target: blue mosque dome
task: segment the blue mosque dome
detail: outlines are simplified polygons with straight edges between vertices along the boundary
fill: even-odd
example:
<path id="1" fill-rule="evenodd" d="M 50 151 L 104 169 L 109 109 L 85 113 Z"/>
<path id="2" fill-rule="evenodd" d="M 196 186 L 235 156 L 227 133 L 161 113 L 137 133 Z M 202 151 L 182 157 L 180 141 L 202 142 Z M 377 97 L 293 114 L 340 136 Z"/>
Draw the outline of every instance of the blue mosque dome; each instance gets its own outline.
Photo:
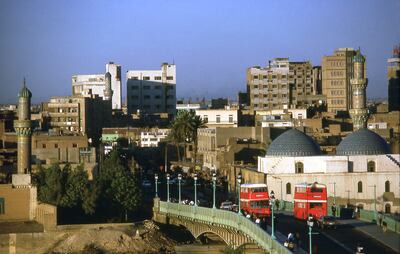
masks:
<path id="1" fill-rule="evenodd" d="M 296 129 L 291 129 L 278 136 L 270 145 L 267 151 L 267 155 L 272 156 L 310 156 L 321 155 L 321 150 L 319 146 L 312 138 L 300 131 Z"/>
<path id="2" fill-rule="evenodd" d="M 345 138 L 341 142 L 337 147 L 336 154 L 339 155 L 368 155 L 387 154 L 391 154 L 390 147 L 384 139 L 374 132 L 364 128 L 352 133 Z"/>

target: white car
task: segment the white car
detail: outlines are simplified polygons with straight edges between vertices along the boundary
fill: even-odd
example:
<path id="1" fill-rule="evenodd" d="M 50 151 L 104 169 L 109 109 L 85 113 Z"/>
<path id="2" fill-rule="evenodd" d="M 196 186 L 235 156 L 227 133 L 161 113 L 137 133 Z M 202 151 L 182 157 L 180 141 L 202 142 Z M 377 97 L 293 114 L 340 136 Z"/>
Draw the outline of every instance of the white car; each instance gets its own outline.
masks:
<path id="1" fill-rule="evenodd" d="M 227 210 L 231 211 L 233 207 L 233 203 L 230 201 L 224 201 L 226 202 L 222 202 L 220 206 L 220 209 L 223 210 Z"/>

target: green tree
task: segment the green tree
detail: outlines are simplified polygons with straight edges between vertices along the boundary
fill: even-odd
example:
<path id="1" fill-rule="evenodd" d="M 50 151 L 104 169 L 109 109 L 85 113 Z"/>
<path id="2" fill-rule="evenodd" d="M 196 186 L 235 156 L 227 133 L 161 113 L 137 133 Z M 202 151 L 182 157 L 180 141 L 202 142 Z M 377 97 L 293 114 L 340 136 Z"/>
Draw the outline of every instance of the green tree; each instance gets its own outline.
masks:
<path id="1" fill-rule="evenodd" d="M 137 209 L 141 203 L 141 193 L 137 183 L 136 179 L 132 173 L 124 172 L 117 172 L 114 179 L 111 183 L 111 190 L 113 194 L 113 198 L 120 206 L 125 213 L 125 221 L 127 221 L 127 215 L 128 211 L 133 211 Z"/>

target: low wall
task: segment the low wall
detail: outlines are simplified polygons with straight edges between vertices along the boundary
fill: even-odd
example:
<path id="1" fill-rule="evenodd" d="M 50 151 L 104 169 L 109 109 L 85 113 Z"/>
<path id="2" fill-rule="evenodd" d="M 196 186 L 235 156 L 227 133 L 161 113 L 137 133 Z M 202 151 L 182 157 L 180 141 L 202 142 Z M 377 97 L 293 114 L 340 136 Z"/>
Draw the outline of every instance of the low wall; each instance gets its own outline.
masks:
<path id="1" fill-rule="evenodd" d="M 43 225 L 45 231 L 54 230 L 56 229 L 57 225 L 57 208 L 56 206 L 44 203 L 39 203 L 36 208 L 36 215 L 35 220 Z"/>

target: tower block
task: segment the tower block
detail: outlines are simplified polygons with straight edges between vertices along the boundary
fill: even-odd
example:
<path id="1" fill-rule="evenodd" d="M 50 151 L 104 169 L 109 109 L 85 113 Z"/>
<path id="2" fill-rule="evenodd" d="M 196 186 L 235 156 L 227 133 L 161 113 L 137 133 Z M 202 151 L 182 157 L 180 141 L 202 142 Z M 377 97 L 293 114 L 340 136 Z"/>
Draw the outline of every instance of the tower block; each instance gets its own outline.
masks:
<path id="1" fill-rule="evenodd" d="M 19 99 L 18 110 L 18 120 L 14 121 L 14 127 L 17 135 L 18 149 L 18 161 L 17 174 L 29 174 L 31 170 L 31 147 L 32 131 L 31 114 L 30 110 L 32 94 L 27 87 L 24 79 L 24 84 L 22 88 L 18 94 Z"/>
<path id="2" fill-rule="evenodd" d="M 353 64 L 354 72 L 353 77 L 350 81 L 352 88 L 352 107 L 349 112 L 351 117 L 353 121 L 353 127 L 354 131 L 362 128 L 366 128 L 367 126 L 368 115 L 368 111 L 366 107 L 366 94 L 367 80 L 365 76 L 365 57 L 361 53 L 359 48 L 356 54 L 353 58 Z"/>

